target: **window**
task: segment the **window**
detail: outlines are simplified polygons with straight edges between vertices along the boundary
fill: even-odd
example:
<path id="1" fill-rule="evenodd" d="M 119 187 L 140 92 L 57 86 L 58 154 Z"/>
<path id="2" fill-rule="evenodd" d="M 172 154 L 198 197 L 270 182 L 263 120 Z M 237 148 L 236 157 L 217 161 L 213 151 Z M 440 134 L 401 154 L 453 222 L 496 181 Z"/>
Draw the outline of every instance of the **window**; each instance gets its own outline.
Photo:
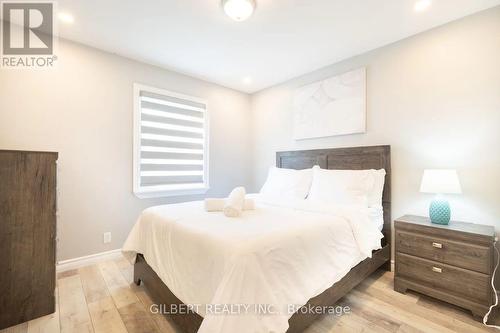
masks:
<path id="1" fill-rule="evenodd" d="M 170 196 L 205 193 L 209 188 L 208 175 L 208 126 L 207 103 L 201 99 L 141 85 L 135 83 L 134 89 L 134 192 L 139 198 Z"/>

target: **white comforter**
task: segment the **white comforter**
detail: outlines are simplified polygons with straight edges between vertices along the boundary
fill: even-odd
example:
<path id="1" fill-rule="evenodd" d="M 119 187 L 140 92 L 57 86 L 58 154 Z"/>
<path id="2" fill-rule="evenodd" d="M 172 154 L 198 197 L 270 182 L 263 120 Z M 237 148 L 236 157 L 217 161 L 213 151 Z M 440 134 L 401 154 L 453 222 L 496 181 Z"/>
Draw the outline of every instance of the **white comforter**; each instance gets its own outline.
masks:
<path id="1" fill-rule="evenodd" d="M 306 200 L 293 203 L 272 202 L 261 198 L 258 202 L 256 210 L 244 212 L 241 218 L 228 218 L 219 212 L 205 213 L 202 201 L 152 207 L 144 211 L 133 228 L 123 248 L 124 253 L 131 257 L 137 253 L 142 253 L 149 264 L 173 293 L 185 304 L 208 305 L 194 308 L 204 318 L 199 333 L 249 333 L 286 332 L 291 314 L 288 310 L 288 305 L 304 305 L 311 298 L 321 293 L 343 277 L 353 267 L 371 254 L 372 250 L 380 248 L 380 240 L 383 236 L 375 224 L 369 222 L 367 210 L 356 207 L 327 207 L 309 204 Z M 219 309 L 224 305 L 245 305 L 259 304 L 261 309 L 268 309 L 272 304 L 273 314 L 254 312 L 255 308 L 249 308 L 238 314 L 223 315 L 213 309 Z"/>

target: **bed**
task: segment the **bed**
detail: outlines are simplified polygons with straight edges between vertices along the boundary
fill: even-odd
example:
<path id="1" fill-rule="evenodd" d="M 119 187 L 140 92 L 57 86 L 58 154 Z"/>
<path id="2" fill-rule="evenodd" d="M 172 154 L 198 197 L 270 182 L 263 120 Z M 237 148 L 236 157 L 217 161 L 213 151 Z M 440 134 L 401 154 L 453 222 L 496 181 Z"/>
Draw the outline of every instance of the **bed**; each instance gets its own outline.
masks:
<path id="1" fill-rule="evenodd" d="M 306 306 L 331 306 L 358 284 L 379 268 L 390 270 L 391 240 L 391 183 L 390 146 L 373 146 L 367 147 L 344 148 L 280 152 L 276 153 L 276 166 L 281 168 L 304 169 L 317 165 L 324 169 L 349 169 L 353 170 L 376 169 L 385 169 L 386 173 L 382 203 L 384 210 L 384 223 L 381 231 L 383 235 L 381 248 L 371 253 L 371 257 L 365 259 L 358 263 L 332 285 L 308 300 Z M 149 264 L 142 253 L 137 253 L 134 268 L 134 282 L 138 284 L 142 283 L 154 302 L 168 308 L 175 304 L 179 309 L 186 308 L 184 303 L 167 286 L 156 272 L 160 271 L 157 263 Z M 190 333 L 198 332 L 204 320 L 203 316 L 197 311 L 183 311 L 178 314 L 169 314 L 169 316 L 183 332 Z M 321 314 L 310 312 L 297 312 L 288 317 L 287 332 L 302 332 Z M 309 240 L 321 240 L 321 235 L 311 233 Z M 180 294 L 179 289 L 175 282 L 168 283 L 173 290 L 177 290 L 176 294 Z M 280 216 L 280 208 L 273 208 L 268 210 Z M 317 218 L 317 225 L 323 224 L 320 215 L 310 215 Z M 202 282 L 200 282 L 199 293 L 203 290 Z M 185 209 L 191 209 L 190 204 L 186 204 Z M 185 295 L 183 299 L 191 299 Z M 300 305 L 306 302 L 298 301 Z M 217 265 L 217 261 L 214 261 L 213 265 Z M 157 267 L 155 271 L 151 266 Z M 182 209 L 177 213 L 182 214 Z M 197 288 L 191 288 L 194 292 Z M 253 217 L 250 213 L 248 218 Z M 194 269 L 193 274 L 197 274 Z"/>

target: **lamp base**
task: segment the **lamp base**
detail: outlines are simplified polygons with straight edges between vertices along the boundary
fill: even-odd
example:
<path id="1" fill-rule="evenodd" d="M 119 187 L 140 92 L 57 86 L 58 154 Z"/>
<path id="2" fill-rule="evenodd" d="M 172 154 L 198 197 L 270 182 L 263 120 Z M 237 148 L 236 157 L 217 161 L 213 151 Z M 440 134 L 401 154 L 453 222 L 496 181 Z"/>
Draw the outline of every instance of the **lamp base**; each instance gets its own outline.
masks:
<path id="1" fill-rule="evenodd" d="M 438 197 L 433 200 L 430 205 L 429 210 L 429 215 L 432 223 L 438 224 L 445 225 L 449 224 L 451 215 L 451 210 L 448 201 L 442 198 Z"/>

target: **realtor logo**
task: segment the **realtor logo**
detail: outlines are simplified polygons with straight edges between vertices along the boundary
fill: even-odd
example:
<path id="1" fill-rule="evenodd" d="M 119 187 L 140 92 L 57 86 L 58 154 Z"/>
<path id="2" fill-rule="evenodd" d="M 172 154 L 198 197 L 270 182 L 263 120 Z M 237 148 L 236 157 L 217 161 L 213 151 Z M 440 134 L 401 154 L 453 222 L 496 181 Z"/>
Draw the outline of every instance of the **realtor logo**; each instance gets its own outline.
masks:
<path id="1" fill-rule="evenodd" d="M 52 67 L 56 58 L 54 55 L 54 2 L 19 2 L 5 1 L 1 3 L 2 33 L 2 50 L 1 67 L 6 68 L 33 68 Z"/>

